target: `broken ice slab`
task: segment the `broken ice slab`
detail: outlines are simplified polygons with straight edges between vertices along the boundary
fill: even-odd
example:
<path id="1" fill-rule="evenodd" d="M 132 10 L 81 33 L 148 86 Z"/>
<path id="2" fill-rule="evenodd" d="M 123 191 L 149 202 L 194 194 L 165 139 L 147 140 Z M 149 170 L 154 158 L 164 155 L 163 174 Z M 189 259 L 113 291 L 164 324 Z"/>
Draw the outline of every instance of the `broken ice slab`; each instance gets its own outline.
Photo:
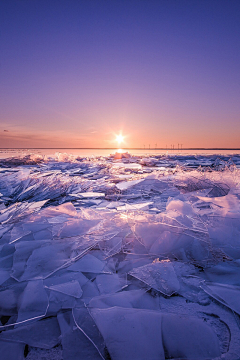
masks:
<path id="1" fill-rule="evenodd" d="M 145 256 L 136 255 L 132 254 L 127 254 L 122 261 L 118 264 L 117 268 L 117 272 L 120 273 L 128 273 L 134 268 L 140 267 L 144 265 L 146 265 L 152 263 L 155 257 Z"/>
<path id="2" fill-rule="evenodd" d="M 23 360 L 25 359 L 24 352 L 25 344 L 23 344 L 15 342 L 4 341 L 0 341 L 0 346 L 1 358 L 5 360 Z"/>
<path id="3" fill-rule="evenodd" d="M 164 192 L 166 192 L 169 186 L 167 182 L 156 179 L 154 175 L 151 175 L 135 184 L 127 190 L 128 195 L 129 194 L 138 194 L 141 198 L 145 197 L 149 198 L 150 196 L 153 197 L 159 196 Z M 126 192 L 125 190 L 124 193 Z"/>
<path id="4" fill-rule="evenodd" d="M 46 208 L 41 211 L 41 215 L 47 218 L 51 217 L 62 216 L 70 218 L 78 215 L 76 210 L 72 203 L 70 202 L 68 202 L 57 206 L 53 206 Z"/>
<path id="5" fill-rule="evenodd" d="M 115 168 L 121 168 L 135 170 L 141 170 L 142 168 L 143 167 L 139 164 L 135 163 L 126 163 L 118 162 L 114 162 L 112 166 L 113 170 Z"/>
<path id="6" fill-rule="evenodd" d="M 28 208 L 30 211 L 34 211 L 35 212 L 40 210 L 46 203 L 49 199 L 45 200 L 37 201 L 30 203 L 28 203 Z"/>
<path id="7" fill-rule="evenodd" d="M 80 259 L 70 266 L 69 265 L 68 270 L 75 271 L 83 272 L 98 273 L 102 272 L 103 269 L 105 265 L 105 262 L 101 261 L 97 258 L 94 256 L 90 254 L 86 254 L 85 256 Z"/>
<path id="8" fill-rule="evenodd" d="M 126 190 L 139 183 L 143 181 L 143 179 L 138 179 L 140 180 L 123 181 L 117 184 L 116 186 L 119 190 L 124 191 L 122 190 Z"/>
<path id="9" fill-rule="evenodd" d="M 142 202 L 144 203 L 139 203 L 127 204 L 120 206 L 117 207 L 117 210 L 120 211 L 127 211 L 131 210 L 129 211 L 140 210 L 145 210 L 149 209 L 149 205 L 151 205 L 154 203 L 152 202 Z"/>
<path id="10" fill-rule="evenodd" d="M 83 219 L 85 220 L 79 219 L 74 219 L 66 222 L 65 222 L 63 227 L 58 235 L 58 236 L 62 238 L 66 237 L 70 237 L 79 236 L 86 234 L 89 230 L 99 224 L 100 220 L 91 220 Z"/>
<path id="11" fill-rule="evenodd" d="M 165 295 L 170 296 L 176 292 L 180 289 L 180 285 L 176 274 L 173 266 L 170 261 L 158 261 L 151 264 L 145 265 L 141 267 L 136 268 L 129 272 L 129 276 L 130 275 L 145 283 L 154 289 L 161 292 Z"/>
<path id="12" fill-rule="evenodd" d="M 20 299 L 19 304 L 19 309 L 18 314 L 17 323 L 22 323 L 32 319 L 35 319 L 43 317 L 46 314 L 49 303 L 47 294 L 43 286 L 43 280 L 36 280 L 34 281 L 29 281 Z"/>
<path id="13" fill-rule="evenodd" d="M 129 254 L 144 255 L 148 255 L 148 251 L 146 248 L 136 236 L 133 235 L 135 234 L 130 234 L 124 238 L 122 242 L 122 249 L 123 253 Z"/>
<path id="14" fill-rule="evenodd" d="M 184 199 L 184 201 L 178 200 L 173 200 L 169 201 L 166 207 L 167 214 L 170 219 L 171 217 L 173 221 L 174 220 L 180 224 L 178 225 L 187 228 L 191 229 L 194 231 L 198 231 L 207 234 L 207 228 L 206 224 L 202 221 L 202 218 L 195 213 L 195 210 L 189 202 Z"/>
<path id="15" fill-rule="evenodd" d="M 82 290 L 77 280 L 71 280 L 70 282 L 60 283 L 62 284 L 53 285 L 48 287 L 50 290 L 58 292 L 62 294 L 68 295 L 76 298 L 80 298 L 82 295 Z"/>
<path id="16" fill-rule="evenodd" d="M 98 352 L 100 356 L 104 359 L 105 359 L 105 345 L 104 340 L 102 336 L 97 327 L 95 322 L 90 314 L 88 309 L 84 306 L 80 307 L 75 307 L 72 311 L 72 315 L 75 323 L 78 328 L 91 342 Z"/>
<path id="17" fill-rule="evenodd" d="M 3 224 L 7 223 L 9 219 L 10 220 L 12 218 L 13 214 L 17 214 L 17 210 L 26 208 L 25 207 L 24 204 L 16 203 L 15 203 L 5 209 L 0 211 L 0 222 Z"/>
<path id="18" fill-rule="evenodd" d="M 1 243 L 5 243 L 7 241 L 3 241 L 4 235 L 7 235 L 8 232 L 10 238 L 9 230 L 10 231 L 13 227 L 13 225 L 9 225 L 11 224 L 7 225 L 0 225 L 0 237 L 1 241 L 0 241 Z"/>
<path id="19" fill-rule="evenodd" d="M 51 349 L 59 343 L 60 339 L 60 330 L 58 322 L 56 317 L 52 317 L 54 318 L 49 318 L 40 320 L 34 323 L 22 326 L 14 329 L 2 331 L 0 334 L 0 341 L 12 341 L 17 343 L 26 344 L 30 346 L 46 349 Z"/>
<path id="20" fill-rule="evenodd" d="M 164 360 L 165 358 L 186 359 L 192 360 L 193 359 L 203 360 L 212 359 L 221 355 L 218 338 L 214 331 L 200 319 L 192 317 L 183 317 L 176 315 L 161 313 L 157 311 L 116 307 L 104 309 L 90 309 L 92 315 L 99 329 L 103 336 L 111 358 L 118 360 L 127 359 L 139 360 L 152 359 Z"/>
<path id="21" fill-rule="evenodd" d="M 139 240 L 146 248 L 148 251 L 148 253 L 153 255 L 170 256 L 180 249 L 185 247 L 190 246 L 194 239 L 195 238 L 206 242 L 208 246 L 208 235 L 206 231 L 201 231 L 194 229 L 190 229 L 176 221 L 174 218 L 166 216 L 163 214 L 158 214 L 154 218 L 148 217 L 148 222 L 144 219 L 141 221 L 137 220 L 135 225 L 132 228 L 136 236 Z"/>
<path id="22" fill-rule="evenodd" d="M 28 259 L 31 255 L 34 250 L 38 248 L 44 244 L 49 244 L 49 241 L 43 243 L 42 241 L 22 241 L 15 244 L 16 251 L 14 252 L 13 261 L 12 274 L 11 274 L 13 278 L 19 281 L 25 270 L 27 261 Z"/>
<path id="23" fill-rule="evenodd" d="M 105 193 L 99 192 L 80 192 L 82 193 L 72 194 L 68 194 L 75 197 L 84 198 L 94 198 L 105 197 Z"/>
<path id="24" fill-rule="evenodd" d="M 237 313 L 240 314 L 240 286 L 235 286 L 224 284 L 214 283 L 208 282 L 204 282 L 201 286 L 204 291 L 212 297 L 224 305 L 228 307 Z"/>
<path id="25" fill-rule="evenodd" d="M 22 295 L 27 284 L 25 283 L 17 283 L 13 281 L 13 283 L 7 288 L 3 288 L 5 289 L 0 292 L 0 314 L 2 315 L 9 316 L 13 315 L 13 316 L 17 315 L 18 311 L 18 307 L 19 301 Z"/>
<path id="26" fill-rule="evenodd" d="M 17 314 L 17 311 L 18 293 L 16 295 L 16 289 L 11 289 L 6 289 L 0 292 L 0 309 L 1 315 L 6 316 Z M 1 329 L 1 325 L 0 327 Z"/>
<path id="27" fill-rule="evenodd" d="M 112 182 L 116 184 L 117 183 L 122 182 L 126 180 L 129 180 L 135 175 L 131 174 L 115 174 L 113 178 L 108 179 L 108 181 Z"/>
<path id="28" fill-rule="evenodd" d="M 52 232 L 50 228 L 47 228 L 36 232 L 34 232 L 33 236 L 35 240 L 52 240 L 53 236 Z"/>
<path id="29" fill-rule="evenodd" d="M 69 259 L 73 245 L 71 242 L 62 242 L 58 241 L 54 242 L 48 241 L 35 241 L 31 242 L 21 242 L 16 245 L 16 251 L 14 255 L 13 271 L 12 275 L 16 280 L 20 281 L 34 279 L 41 279 L 45 278 L 65 264 Z"/>
<path id="30" fill-rule="evenodd" d="M 59 310 L 73 308 L 76 304 L 78 299 L 82 297 L 83 290 L 82 287 L 90 281 L 80 272 L 67 271 L 66 269 L 62 269 L 54 274 L 54 275 L 44 280 L 44 285 L 49 294 L 49 306 L 47 315 L 55 315 Z"/>
<path id="31" fill-rule="evenodd" d="M 82 286 L 83 294 L 81 300 L 84 301 L 85 304 L 88 304 L 90 300 L 94 297 L 99 296 L 100 292 L 98 287 L 95 281 L 93 283 L 90 279 L 86 284 Z"/>
<path id="32" fill-rule="evenodd" d="M 0 270 L 0 285 L 2 285 L 6 280 L 10 278 L 10 274 L 9 271 L 4 270 Z"/>
<path id="33" fill-rule="evenodd" d="M 117 207 L 124 205 L 124 202 L 120 201 L 110 201 L 112 202 L 108 202 L 108 204 L 106 206 L 107 209 L 117 209 Z"/>
<path id="34" fill-rule="evenodd" d="M 131 156 L 128 152 L 122 153 L 124 152 L 118 152 L 118 150 L 115 154 L 111 154 L 111 158 L 112 157 L 115 159 L 113 160 L 120 159 L 130 159 L 131 157 Z"/>
<path id="35" fill-rule="evenodd" d="M 0 221 L 3 225 L 4 224 L 11 222 L 16 222 L 21 218 L 25 217 L 30 214 L 31 214 L 40 210 L 41 208 L 48 200 L 43 201 L 34 202 L 30 203 L 26 202 L 20 203 L 15 203 L 4 210 L 3 209 L 0 213 Z"/>
<path id="36" fill-rule="evenodd" d="M 149 251 L 149 254 L 160 256 L 162 254 L 166 255 L 172 259 L 177 259 L 183 261 L 190 261 L 196 264 L 204 265 L 209 259 L 209 251 L 210 247 L 209 244 L 194 237 L 183 233 L 184 234 L 177 235 L 167 231 L 162 234 L 161 238 L 154 243 Z"/>
<path id="37" fill-rule="evenodd" d="M 16 251 L 14 255 L 13 272 L 12 277 L 19 281 L 35 279 L 42 279 L 46 278 L 62 268 L 69 266 L 86 252 L 94 245 L 96 240 L 95 238 L 77 239 L 72 238 L 67 240 L 64 239 L 52 241 L 43 241 L 21 242 L 16 245 Z"/>
<path id="38" fill-rule="evenodd" d="M 173 314 L 162 314 L 162 337 L 164 346 L 166 353 L 166 358 L 185 359 L 194 359 L 203 360 L 216 358 L 221 355 L 220 350 L 219 341 L 214 331 L 201 320 L 193 317 L 184 317 Z"/>
<path id="39" fill-rule="evenodd" d="M 239 226 L 240 222 L 239 219 L 239 215 L 236 217 L 222 217 L 214 216 L 209 219 L 209 225 L 208 230 L 210 239 L 212 244 L 216 250 L 220 249 L 227 255 L 225 256 L 236 260 L 240 258 L 240 249 L 239 242 L 240 230 Z"/>
<path id="40" fill-rule="evenodd" d="M 162 340 L 161 321 L 162 317 L 161 313 L 152 311 L 117 307 L 111 307 L 113 308 L 101 309 L 90 309 L 92 315 L 105 341 L 108 350 L 112 359 L 117 360 L 127 359 L 138 360 L 154 359 L 163 360 L 165 359 L 164 350 Z"/>
<path id="41" fill-rule="evenodd" d="M 98 296 L 91 299 L 89 303 L 89 308 L 108 308 L 117 306 L 127 308 L 134 308 L 154 310 L 159 310 L 159 299 L 157 296 L 153 297 L 149 293 L 142 289 L 138 290 L 131 290 L 127 291 L 127 290 L 116 293 Z"/>
<path id="42" fill-rule="evenodd" d="M 237 262 L 229 262 L 231 263 L 223 262 L 222 262 L 214 266 L 204 269 L 204 273 L 208 281 L 210 281 L 214 283 L 218 283 L 231 285 L 235 285 L 240 286 L 240 263 L 236 261 Z"/>
<path id="43" fill-rule="evenodd" d="M 11 237 L 9 242 L 10 244 L 13 243 L 18 240 L 31 233 L 29 230 L 25 230 L 22 225 L 18 225 L 20 226 L 14 226 L 12 230 L 11 231 Z"/>
<path id="44" fill-rule="evenodd" d="M 175 226 L 171 226 L 157 222 L 151 222 L 149 218 L 149 221 L 147 222 L 136 221 L 136 225 L 134 227 L 134 231 L 136 236 L 151 254 L 162 254 L 171 253 L 175 247 L 179 247 L 178 240 L 179 235 L 182 233 L 182 228 Z"/>
<path id="45" fill-rule="evenodd" d="M 76 202 L 75 200 L 74 205 L 78 210 L 82 207 L 93 207 L 91 206 L 99 208 L 102 207 L 102 203 L 103 204 L 103 208 L 105 208 L 104 203 L 104 201 L 100 200 L 89 199 L 87 200 L 81 200 Z"/>
<path id="46" fill-rule="evenodd" d="M 76 325 L 71 312 L 66 312 L 64 313 L 59 313 L 57 318 L 58 318 L 59 325 L 61 330 L 61 334 L 62 342 L 61 340 L 63 351 L 63 360 L 90 360 L 94 359 L 99 360 L 104 360 L 104 359 L 90 340 Z"/>
<path id="47" fill-rule="evenodd" d="M 117 274 L 100 274 L 96 276 L 95 282 L 101 294 L 107 294 L 116 292 L 121 290 L 125 287 L 127 286 L 127 281 L 126 276 L 125 274 L 121 275 Z"/>
<path id="48" fill-rule="evenodd" d="M 228 194 L 230 189 L 228 185 L 226 184 L 214 184 L 213 188 L 210 191 L 207 196 L 212 198 L 216 197 L 220 197 L 225 196 Z"/>
<path id="49" fill-rule="evenodd" d="M 167 205 L 166 210 L 169 211 L 171 210 L 179 212 L 181 215 L 185 215 L 192 216 L 194 215 L 194 211 L 190 203 L 179 200 L 171 200 Z"/>
<path id="50" fill-rule="evenodd" d="M 46 316 L 55 316 L 58 312 L 62 310 L 71 309 L 77 306 L 77 300 L 79 300 L 75 297 L 64 294 L 53 290 L 54 291 L 46 291 L 48 292 L 49 302 L 49 306 L 47 310 Z"/>
<path id="51" fill-rule="evenodd" d="M 189 261 L 184 262 L 180 261 L 173 261 L 172 264 L 178 279 L 180 287 L 177 292 L 181 296 L 190 301 L 200 303 L 204 305 L 209 303 L 209 298 L 207 294 L 202 290 L 201 285 L 203 280 L 201 276 L 200 278 L 200 273 L 196 267 L 188 262 Z"/>
<path id="52" fill-rule="evenodd" d="M 222 197 L 218 197 L 212 198 L 198 196 L 200 200 L 211 205 L 211 204 L 216 205 L 215 210 L 216 213 L 220 214 L 225 215 L 229 212 L 233 214 L 239 214 L 240 208 L 239 200 L 236 195 L 231 194 L 231 193 L 227 195 Z"/>
<path id="53" fill-rule="evenodd" d="M 66 268 L 59 270 L 56 272 L 51 276 L 45 279 L 44 280 L 43 282 L 45 287 L 49 287 L 48 288 L 52 286 L 59 285 L 71 282 L 78 281 L 81 287 L 87 283 L 88 281 L 88 279 L 80 272 L 68 271 L 69 268 L 65 269 Z"/>
<path id="54" fill-rule="evenodd" d="M 51 224 L 62 224 L 68 220 L 69 216 L 61 215 L 57 216 L 55 216 L 47 218 L 47 221 Z"/>
<path id="55" fill-rule="evenodd" d="M 102 252 L 103 250 L 104 255 L 107 257 L 112 256 L 115 254 L 116 254 L 121 251 L 122 247 L 122 245 L 123 235 L 121 235 L 117 234 L 117 235 L 112 237 L 111 239 L 103 240 L 99 241 L 99 247 Z"/>
<path id="56" fill-rule="evenodd" d="M 188 276 L 178 277 L 180 284 L 180 289 L 178 290 L 178 294 L 182 296 L 184 298 L 194 303 L 197 303 L 203 305 L 208 305 L 210 302 L 210 297 L 201 287 L 203 279 L 197 276 L 190 275 Z"/>

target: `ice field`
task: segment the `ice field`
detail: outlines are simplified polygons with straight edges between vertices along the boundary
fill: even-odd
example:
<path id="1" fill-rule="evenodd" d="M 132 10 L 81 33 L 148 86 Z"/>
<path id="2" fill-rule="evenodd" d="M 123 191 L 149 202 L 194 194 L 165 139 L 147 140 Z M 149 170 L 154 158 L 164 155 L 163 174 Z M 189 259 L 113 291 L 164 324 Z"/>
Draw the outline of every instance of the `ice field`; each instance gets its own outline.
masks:
<path id="1" fill-rule="evenodd" d="M 127 153 L 105 156 L 83 157 L 61 153 L 57 153 L 52 157 L 36 154 L 0 159 L 0 354 L 2 360 L 38 360 L 43 359 L 62 360 L 109 360 L 216 359 L 237 360 L 240 356 L 240 155 L 162 155 L 136 156 Z"/>

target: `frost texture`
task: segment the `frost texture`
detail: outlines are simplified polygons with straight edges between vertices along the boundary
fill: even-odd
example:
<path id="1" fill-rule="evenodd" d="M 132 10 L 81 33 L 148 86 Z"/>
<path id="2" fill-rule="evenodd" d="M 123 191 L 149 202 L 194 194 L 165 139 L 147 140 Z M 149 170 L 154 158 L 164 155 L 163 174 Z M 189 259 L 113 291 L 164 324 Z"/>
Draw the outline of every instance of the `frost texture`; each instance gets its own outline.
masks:
<path id="1" fill-rule="evenodd" d="M 0 160 L 0 348 L 5 359 L 24 359 L 25 344 L 30 347 L 29 356 L 59 347 L 59 360 L 92 359 L 120 360 L 125 359 L 219 359 L 232 360 L 240 358 L 240 301 L 240 157 L 235 155 L 230 158 L 222 156 L 157 156 L 141 157 L 128 154 L 105 157 L 80 158 L 72 155 L 56 153 L 51 159 L 37 154 Z"/>

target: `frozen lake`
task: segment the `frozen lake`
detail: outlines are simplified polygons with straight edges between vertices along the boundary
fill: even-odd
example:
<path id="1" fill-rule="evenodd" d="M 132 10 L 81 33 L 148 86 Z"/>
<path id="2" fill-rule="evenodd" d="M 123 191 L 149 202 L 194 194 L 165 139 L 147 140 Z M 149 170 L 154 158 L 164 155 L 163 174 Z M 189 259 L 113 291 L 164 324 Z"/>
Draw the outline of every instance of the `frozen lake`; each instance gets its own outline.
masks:
<path id="1" fill-rule="evenodd" d="M 196 152 L 192 153 L 173 151 L 140 150 L 118 153 L 114 150 L 10 149 L 0 149 L 0 347 L 3 359 L 53 359 L 57 360 L 96 359 L 114 360 L 209 359 L 238 360 L 240 354 L 240 152 Z"/>
<path id="2" fill-rule="evenodd" d="M 163 155 L 167 154 L 172 155 L 194 155 L 192 154 L 201 155 L 229 155 L 240 154 L 240 150 L 192 150 L 168 149 L 164 150 L 148 149 L 135 150 L 129 149 L 123 149 L 125 150 L 117 149 L 62 149 L 58 148 L 50 149 L 0 149 L 0 158 L 4 158 L 19 155 L 23 156 L 31 154 L 37 154 L 49 156 L 54 156 L 55 153 L 63 153 L 72 154 L 75 156 L 108 156 L 115 153 L 117 151 L 127 152 L 133 155 L 139 156 L 152 155 L 150 156 L 159 155 Z"/>

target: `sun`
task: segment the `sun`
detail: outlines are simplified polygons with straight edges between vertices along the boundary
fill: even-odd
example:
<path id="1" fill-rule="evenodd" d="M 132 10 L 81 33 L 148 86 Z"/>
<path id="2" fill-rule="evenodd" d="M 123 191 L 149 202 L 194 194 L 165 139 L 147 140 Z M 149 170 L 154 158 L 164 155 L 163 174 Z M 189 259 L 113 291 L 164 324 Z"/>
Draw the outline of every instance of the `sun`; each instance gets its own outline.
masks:
<path id="1" fill-rule="evenodd" d="M 116 141 L 118 144 L 119 146 L 124 140 L 124 136 L 120 134 L 116 136 Z"/>

